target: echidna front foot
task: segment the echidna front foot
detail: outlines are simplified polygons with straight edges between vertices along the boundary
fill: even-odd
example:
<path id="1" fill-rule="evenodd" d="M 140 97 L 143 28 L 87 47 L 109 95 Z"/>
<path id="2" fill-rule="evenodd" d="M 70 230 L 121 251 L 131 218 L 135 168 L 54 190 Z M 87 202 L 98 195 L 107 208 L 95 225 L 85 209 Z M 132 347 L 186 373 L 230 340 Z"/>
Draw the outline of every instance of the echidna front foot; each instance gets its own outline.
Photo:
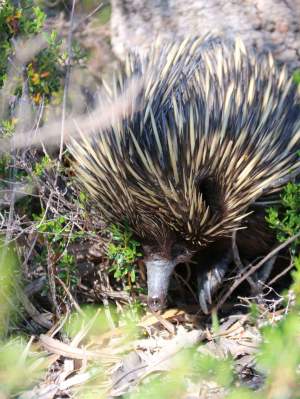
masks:
<path id="1" fill-rule="evenodd" d="M 223 279 L 228 267 L 232 260 L 232 255 L 230 251 L 219 261 L 211 266 L 208 271 L 203 272 L 199 272 L 197 277 L 198 291 L 198 297 L 200 306 L 203 313 L 208 314 L 210 313 L 213 300 L 213 295 L 221 285 Z"/>

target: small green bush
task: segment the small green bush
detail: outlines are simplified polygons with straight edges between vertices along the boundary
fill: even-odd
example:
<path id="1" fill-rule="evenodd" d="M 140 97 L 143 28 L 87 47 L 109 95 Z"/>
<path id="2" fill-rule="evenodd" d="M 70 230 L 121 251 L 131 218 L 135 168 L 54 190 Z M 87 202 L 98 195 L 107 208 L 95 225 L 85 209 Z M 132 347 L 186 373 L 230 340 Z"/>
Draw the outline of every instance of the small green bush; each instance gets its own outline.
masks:
<path id="1" fill-rule="evenodd" d="M 19 2 L 19 7 L 15 6 L 13 0 L 6 0 L 4 4 L 0 9 L 0 89 L 2 88 L 8 76 L 8 72 L 10 67 L 10 62 L 15 55 L 15 49 L 14 42 L 19 38 L 27 40 L 32 39 L 38 34 L 42 34 L 46 40 L 46 44 L 45 48 L 37 53 L 23 68 L 22 72 L 20 71 L 19 76 L 14 77 L 17 81 L 14 95 L 21 96 L 23 87 L 23 79 L 27 82 L 29 94 L 34 104 L 39 105 L 42 101 L 47 104 L 52 100 L 56 103 L 60 102 L 66 69 L 70 62 L 68 55 L 63 48 L 63 44 L 56 31 L 48 32 L 44 31 L 44 23 L 47 15 L 40 8 L 35 6 L 32 0 L 23 0 Z M 72 65 L 77 64 L 81 65 L 86 58 L 86 54 L 74 40 L 72 46 Z M 1 121 L 0 125 L 5 130 L 5 123 Z"/>
<path id="2" fill-rule="evenodd" d="M 40 215 L 34 215 L 34 219 L 37 223 L 36 225 L 37 229 L 40 234 L 40 242 L 48 242 L 50 248 L 53 254 L 53 260 L 56 274 L 69 288 L 74 289 L 77 285 L 79 281 L 78 278 L 78 273 L 74 256 L 70 253 L 68 248 L 70 244 L 75 242 L 77 239 L 82 238 L 83 232 L 79 231 L 73 231 L 65 216 L 58 216 L 52 219 L 47 219 L 43 210 Z M 47 246 L 43 245 L 43 250 L 40 256 L 41 263 L 46 263 L 48 254 L 47 250 Z"/>
<path id="3" fill-rule="evenodd" d="M 124 229 L 120 229 L 117 225 L 113 225 L 110 230 L 112 237 L 112 242 L 109 244 L 107 252 L 108 258 L 112 260 L 113 262 L 110 270 L 114 272 L 114 277 L 118 280 L 122 279 L 127 278 L 130 283 L 135 283 L 136 279 L 136 263 L 138 259 L 143 255 L 139 250 L 140 243 L 135 240 L 131 231 L 128 227 Z"/>
<path id="4" fill-rule="evenodd" d="M 281 199 L 280 206 L 276 207 L 272 207 L 267 210 L 267 220 L 271 228 L 276 231 L 277 239 L 282 242 L 295 235 L 299 231 L 300 227 L 300 184 L 288 183 L 284 189 L 281 195 Z M 300 243 L 300 239 L 297 239 L 292 245 L 293 254 L 295 253 Z"/>
<path id="5" fill-rule="evenodd" d="M 278 241 L 283 242 L 300 232 L 300 184 L 292 183 L 288 183 L 286 187 L 283 190 L 281 197 L 280 205 L 277 207 L 272 207 L 268 209 L 266 218 L 271 228 L 275 230 Z M 294 282 L 291 288 L 293 289 L 296 295 L 296 299 L 300 304 L 300 252 L 299 254 L 300 237 L 291 244 L 290 249 L 295 268 L 292 272 L 293 280 Z"/>
<path id="6" fill-rule="evenodd" d="M 34 7 L 32 1 L 27 1 L 27 7 L 18 7 L 14 6 L 12 1 L 5 1 L 0 10 L 0 87 L 2 87 L 7 75 L 8 63 L 9 57 L 13 56 L 13 49 L 12 40 L 22 35 L 27 37 L 40 32 L 45 19 L 45 14 L 38 7 Z"/>

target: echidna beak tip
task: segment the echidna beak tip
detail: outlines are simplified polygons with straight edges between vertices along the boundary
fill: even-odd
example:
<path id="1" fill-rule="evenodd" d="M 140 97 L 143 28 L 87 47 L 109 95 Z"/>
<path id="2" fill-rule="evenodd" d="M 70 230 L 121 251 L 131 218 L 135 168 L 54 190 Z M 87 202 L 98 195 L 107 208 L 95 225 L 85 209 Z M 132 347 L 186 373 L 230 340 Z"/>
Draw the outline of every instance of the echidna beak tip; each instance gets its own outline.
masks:
<path id="1" fill-rule="evenodd" d="M 151 311 L 155 313 L 162 311 L 166 306 L 166 300 L 164 299 L 166 298 L 154 296 L 156 297 L 148 297 L 148 306 Z"/>

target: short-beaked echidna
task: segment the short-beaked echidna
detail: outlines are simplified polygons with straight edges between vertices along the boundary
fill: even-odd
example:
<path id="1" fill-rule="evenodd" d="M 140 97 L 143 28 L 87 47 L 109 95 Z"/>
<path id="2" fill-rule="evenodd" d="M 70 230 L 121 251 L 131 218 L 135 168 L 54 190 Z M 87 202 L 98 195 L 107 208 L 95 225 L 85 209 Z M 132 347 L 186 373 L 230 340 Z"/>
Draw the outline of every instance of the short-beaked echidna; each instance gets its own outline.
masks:
<path id="1" fill-rule="evenodd" d="M 70 147 L 77 162 L 77 175 L 93 198 L 102 215 L 107 221 L 117 223 L 127 222 L 140 238 L 144 246 L 148 280 L 148 298 L 150 307 L 155 310 L 161 309 L 165 301 L 170 277 L 176 265 L 189 260 L 194 253 L 206 253 L 205 264 L 198 264 L 199 273 L 206 271 L 210 278 L 199 278 L 199 300 L 203 310 L 207 310 L 207 302 L 211 302 L 211 293 L 220 282 L 231 259 L 231 245 L 221 245 L 241 226 L 249 225 L 248 233 L 237 233 L 241 246 L 252 240 L 260 250 L 266 244 L 262 227 L 250 221 L 261 216 L 250 207 L 258 198 L 279 190 L 283 180 L 299 165 L 300 125 L 299 91 L 284 67 L 278 68 L 270 54 L 256 56 L 238 40 L 234 43 L 227 43 L 218 38 L 208 39 L 194 38 L 178 42 L 163 44 L 157 42 L 147 56 L 129 55 L 124 72 L 115 79 L 111 95 L 114 100 L 132 78 L 140 79 L 141 85 L 135 98 L 130 99 L 134 109 L 114 126 L 73 142 Z M 205 248 L 224 249 L 222 258 L 214 259 Z"/>

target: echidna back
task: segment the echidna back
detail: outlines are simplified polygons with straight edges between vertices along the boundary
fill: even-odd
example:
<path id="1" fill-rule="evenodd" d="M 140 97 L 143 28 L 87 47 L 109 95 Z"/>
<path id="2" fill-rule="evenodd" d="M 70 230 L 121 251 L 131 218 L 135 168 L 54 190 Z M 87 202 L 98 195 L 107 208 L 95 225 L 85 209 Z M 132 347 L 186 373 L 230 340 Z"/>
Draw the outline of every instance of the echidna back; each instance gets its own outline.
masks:
<path id="1" fill-rule="evenodd" d="M 201 39 L 197 38 L 164 45 L 157 43 L 149 54 L 144 56 L 134 54 L 129 57 L 123 74 L 115 80 L 112 98 L 118 98 L 118 88 L 124 88 L 132 78 L 141 80 L 141 88 L 132 101 L 135 105 L 132 112 L 110 128 L 71 146 L 71 150 L 78 161 L 77 167 L 78 177 L 92 195 L 99 209 L 107 220 L 120 223 L 126 219 L 140 236 L 158 238 L 168 230 L 176 231 L 185 239 L 201 246 L 229 234 L 239 226 L 250 205 L 259 197 L 280 188 L 281 178 L 287 177 L 291 170 L 300 167 L 298 154 L 300 134 L 299 95 L 296 85 L 289 79 L 285 68 L 279 69 L 270 55 L 257 56 L 247 51 L 241 42 L 225 43 L 220 39 Z"/>

